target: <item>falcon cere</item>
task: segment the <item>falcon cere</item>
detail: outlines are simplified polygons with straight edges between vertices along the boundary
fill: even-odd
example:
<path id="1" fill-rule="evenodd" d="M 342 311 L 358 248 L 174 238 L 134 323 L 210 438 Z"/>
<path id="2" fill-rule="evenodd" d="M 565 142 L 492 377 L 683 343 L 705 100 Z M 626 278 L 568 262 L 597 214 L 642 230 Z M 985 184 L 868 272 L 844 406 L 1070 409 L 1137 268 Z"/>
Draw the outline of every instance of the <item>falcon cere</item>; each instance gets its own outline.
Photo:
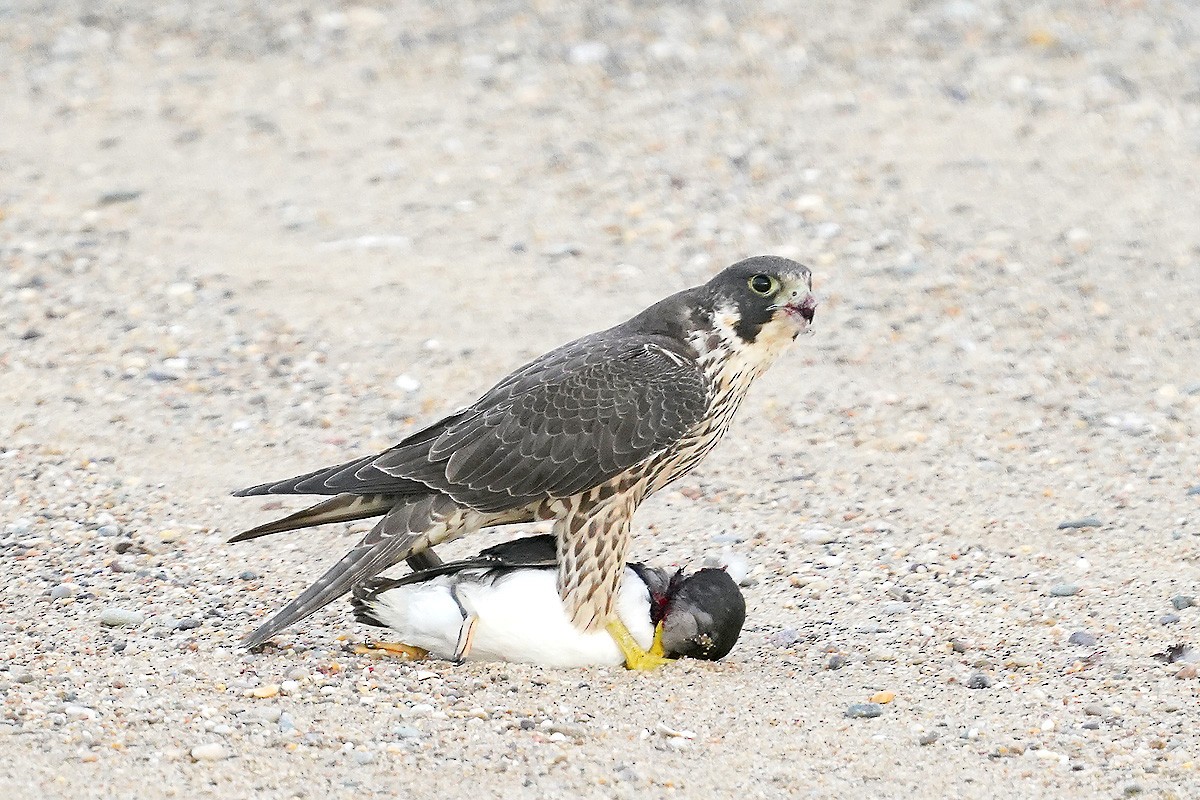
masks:
<path id="1" fill-rule="evenodd" d="M 686 577 L 672 590 L 643 566 L 625 564 L 632 517 L 642 500 L 693 469 L 721 439 L 751 384 L 812 322 L 816 306 L 808 268 L 782 257 L 758 256 L 733 264 L 704 284 L 667 297 L 623 323 L 566 344 L 517 369 L 471 404 L 420 430 L 384 452 L 238 491 L 237 496 L 300 494 L 330 496 L 311 507 L 240 533 L 231 543 L 323 524 L 381 517 L 350 552 L 243 641 L 252 649 L 353 589 L 358 619 L 392 628 L 407 644 L 440 656 L 527 660 L 550 664 L 624 662 L 629 668 L 654 669 L 673 655 L 724 656 L 739 634 L 745 605 L 737 589 L 706 578 L 685 593 Z M 482 528 L 552 520 L 552 535 L 539 543 L 486 551 L 477 558 L 443 566 L 431 548 Z M 374 579 L 404 560 L 415 572 L 392 582 Z M 478 603 L 507 603 L 513 617 L 480 615 Z M 540 554 L 536 564 L 520 556 L 532 550 Z"/>

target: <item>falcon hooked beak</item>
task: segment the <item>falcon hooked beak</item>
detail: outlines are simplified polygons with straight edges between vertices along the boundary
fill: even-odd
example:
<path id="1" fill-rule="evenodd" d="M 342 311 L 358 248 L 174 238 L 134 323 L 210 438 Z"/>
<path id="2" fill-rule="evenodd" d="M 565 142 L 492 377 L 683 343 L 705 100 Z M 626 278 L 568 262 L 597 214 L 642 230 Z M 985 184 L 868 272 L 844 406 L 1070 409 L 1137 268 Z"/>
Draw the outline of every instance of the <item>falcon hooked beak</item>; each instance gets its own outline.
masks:
<path id="1" fill-rule="evenodd" d="M 797 286 L 794 282 L 791 286 L 785 286 L 782 295 L 781 301 L 772 307 L 773 310 L 783 312 L 782 316 L 794 325 L 797 330 L 797 334 L 807 332 L 814 318 L 817 305 L 816 299 L 811 292 L 811 277 L 808 278 L 808 285 Z"/>

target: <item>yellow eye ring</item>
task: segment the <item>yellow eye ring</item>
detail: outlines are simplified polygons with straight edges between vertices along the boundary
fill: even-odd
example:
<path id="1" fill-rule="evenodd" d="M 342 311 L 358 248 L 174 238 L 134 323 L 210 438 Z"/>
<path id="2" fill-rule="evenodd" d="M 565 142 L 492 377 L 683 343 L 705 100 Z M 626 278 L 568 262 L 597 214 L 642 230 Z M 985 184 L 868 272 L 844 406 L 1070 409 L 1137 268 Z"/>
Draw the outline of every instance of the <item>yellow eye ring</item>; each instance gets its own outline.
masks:
<path id="1" fill-rule="evenodd" d="M 752 292 L 760 296 L 768 297 L 777 292 L 780 286 L 779 280 L 772 276 L 761 274 L 756 274 L 748 279 L 748 285 Z"/>

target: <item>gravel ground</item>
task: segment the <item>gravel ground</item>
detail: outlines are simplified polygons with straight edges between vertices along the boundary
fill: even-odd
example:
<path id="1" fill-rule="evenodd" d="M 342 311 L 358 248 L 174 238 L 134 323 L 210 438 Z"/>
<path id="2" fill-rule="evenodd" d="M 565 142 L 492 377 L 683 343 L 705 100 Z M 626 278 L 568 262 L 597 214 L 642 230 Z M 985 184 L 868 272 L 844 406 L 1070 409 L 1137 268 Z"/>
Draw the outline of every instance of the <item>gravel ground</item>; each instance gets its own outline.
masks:
<path id="1" fill-rule="evenodd" d="M 1197 797 L 1200 576 L 1200 9 L 1189 3 L 923 3 L 618 4 L 585 14 L 568 2 L 405 4 L 404 9 L 242 1 L 205 7 L 175 2 L 22 3 L 0 7 L 0 404 L 0 569 L 0 792 L 5 798 L 466 796 L 1047 797 Z M 610 324 L 744 256 L 768 251 L 811 263 L 823 301 L 814 330 L 758 384 L 726 441 L 696 472 L 645 504 L 636 521 L 633 557 L 662 564 L 730 553 L 747 561 L 749 618 L 738 648 L 720 665 L 680 663 L 657 673 L 375 661 L 344 649 L 366 633 L 339 604 L 288 632 L 284 649 L 246 655 L 235 640 L 317 575 L 364 529 L 345 525 L 232 547 L 228 535 L 280 512 L 281 503 L 229 498 L 229 490 L 386 446 L 550 346 Z M 470 552 L 497 537 L 460 541 L 446 555 Z"/>

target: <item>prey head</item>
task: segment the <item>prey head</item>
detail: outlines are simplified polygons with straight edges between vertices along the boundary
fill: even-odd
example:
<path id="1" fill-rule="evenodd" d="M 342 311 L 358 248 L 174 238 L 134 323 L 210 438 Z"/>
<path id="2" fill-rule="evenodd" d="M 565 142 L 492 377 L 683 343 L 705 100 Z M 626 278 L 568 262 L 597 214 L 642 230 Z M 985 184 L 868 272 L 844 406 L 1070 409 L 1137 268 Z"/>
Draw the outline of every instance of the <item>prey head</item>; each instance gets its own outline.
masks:
<path id="1" fill-rule="evenodd" d="M 664 594 L 652 598 L 653 607 L 652 620 L 663 624 L 662 641 L 665 656 L 674 658 L 688 657 L 706 660 L 717 660 L 727 655 L 738 639 L 746 614 L 745 600 L 736 583 L 724 570 L 707 568 L 686 577 L 681 571 L 671 578 Z"/>

